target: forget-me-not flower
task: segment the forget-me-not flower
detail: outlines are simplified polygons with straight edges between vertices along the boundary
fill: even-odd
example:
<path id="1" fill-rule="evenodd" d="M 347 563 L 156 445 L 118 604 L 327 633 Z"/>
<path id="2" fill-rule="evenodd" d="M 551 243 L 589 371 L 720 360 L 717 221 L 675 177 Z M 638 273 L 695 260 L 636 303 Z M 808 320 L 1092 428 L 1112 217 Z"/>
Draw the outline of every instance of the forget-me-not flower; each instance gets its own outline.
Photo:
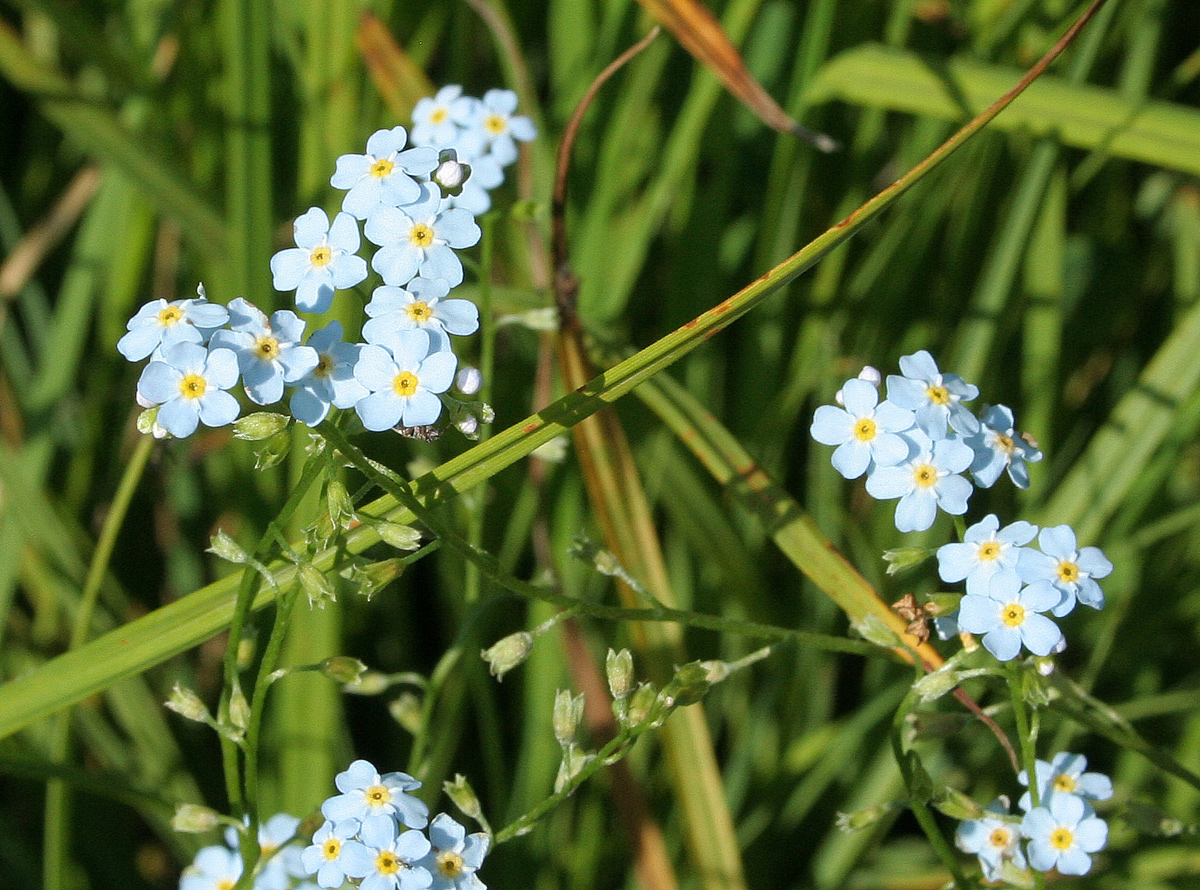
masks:
<path id="1" fill-rule="evenodd" d="M 399 831 L 395 820 L 369 820 L 363 823 L 360 831 L 361 845 L 345 850 L 343 856 L 349 877 L 362 879 L 359 890 L 428 890 L 432 883 L 432 875 L 420 862 L 425 859 L 431 848 L 430 842 L 421 831 L 413 830 Z"/>
<path id="2" fill-rule="evenodd" d="M 841 391 L 845 409 L 828 405 L 817 407 L 810 430 L 814 439 L 822 444 L 837 446 L 832 456 L 832 465 L 844 478 L 854 479 L 864 474 L 872 466 L 894 466 L 909 457 L 910 442 L 896 434 L 910 428 L 913 423 L 913 413 L 886 400 L 879 405 L 877 388 L 868 381 L 856 378 L 845 383 Z"/>
<path id="3" fill-rule="evenodd" d="M 422 98 L 414 106 L 412 136 L 413 142 L 419 145 L 440 148 L 454 147 L 461 132 L 473 119 L 479 100 L 462 94 L 462 88 L 458 85 L 446 85 L 439 89 L 435 96 Z"/>
<path id="4" fill-rule="evenodd" d="M 357 819 L 363 822 L 398 820 L 407 827 L 419 829 L 424 828 L 428 820 L 428 808 L 421 800 L 408 793 L 420 787 L 420 782 L 403 772 L 392 772 L 381 776 L 368 761 L 360 759 L 350 764 L 348 768 L 335 776 L 335 785 L 341 793 L 325 800 L 320 809 L 327 820 L 337 823 L 350 819 Z"/>
<path id="5" fill-rule="evenodd" d="M 347 877 L 345 853 L 363 845 L 356 839 L 360 823 L 355 818 L 336 823 L 327 820 L 314 834 L 311 845 L 301 850 L 301 861 L 306 873 L 317 876 L 317 884 L 323 888 L 341 888 Z M 360 859 L 366 853 L 365 848 L 358 855 Z"/>
<path id="6" fill-rule="evenodd" d="M 163 348 L 181 342 L 205 343 L 213 331 L 226 323 L 229 316 L 225 306 L 210 303 L 202 297 L 171 301 L 160 299 L 145 303 L 127 323 L 127 333 L 117 342 L 117 349 L 123 357 L 130 361 L 139 361 L 150 356 L 159 357 Z"/>
<path id="7" fill-rule="evenodd" d="M 367 430 L 375 431 L 388 429 L 400 424 L 406 427 L 424 426 L 434 423 L 440 415 L 442 404 L 437 394 L 445 392 L 453 382 L 457 359 L 452 352 L 440 351 L 430 353 L 430 337 L 422 330 L 397 331 L 379 345 L 371 344 L 362 346 L 354 375 L 371 393 L 355 404 L 355 409 Z"/>
<path id="8" fill-rule="evenodd" d="M 323 209 L 314 207 L 295 220 L 294 226 L 295 248 L 287 248 L 275 254 L 270 261 L 274 289 L 281 291 L 295 290 L 297 307 L 306 312 L 323 313 L 329 309 L 335 290 L 353 287 L 368 277 L 366 261 L 357 255 L 360 245 L 358 224 L 353 216 L 345 212 L 337 214 L 332 225 Z"/>
<path id="9" fill-rule="evenodd" d="M 1107 843 L 1108 825 L 1095 815 L 1081 798 L 1071 795 L 1054 795 L 1046 805 L 1034 808 L 1027 813 L 1022 822 L 1022 832 L 1028 840 L 1028 860 L 1035 869 L 1045 872 L 1055 869 L 1062 875 L 1084 875 L 1091 869 L 1091 854 L 1100 851 Z"/>
<path id="10" fill-rule="evenodd" d="M 342 324 L 336 320 L 310 335 L 306 343 L 318 353 L 318 364 L 304 376 L 298 379 L 289 403 L 289 409 L 295 418 L 311 427 L 318 425 L 328 414 L 331 405 L 343 409 L 351 407 L 369 393 L 354 376 L 354 367 L 357 362 L 360 344 L 344 343 Z"/>
<path id="11" fill-rule="evenodd" d="M 368 139 L 366 154 L 345 154 L 337 159 L 335 172 L 329 183 L 335 188 L 348 190 L 342 202 L 342 210 L 361 220 L 367 219 L 382 207 L 395 207 L 418 200 L 421 194 L 416 178 L 429 175 L 438 165 L 438 151 L 427 145 L 419 145 L 406 150 L 407 134 L 402 126 L 378 130 Z"/>
<path id="12" fill-rule="evenodd" d="M 536 137 L 536 129 L 531 119 L 525 116 L 514 115 L 518 102 L 517 94 L 511 90 L 493 89 L 487 91 L 475 107 L 473 117 L 467 127 L 483 136 L 488 152 L 503 166 L 510 164 L 518 157 L 515 141 L 530 141 Z"/>
<path id="13" fill-rule="evenodd" d="M 986 595 L 992 577 L 999 572 L 1016 573 L 1019 555 L 1023 546 L 1033 540 L 1038 530 L 1036 526 L 1024 521 L 1017 521 L 1000 530 L 998 517 L 990 514 L 965 530 L 963 542 L 946 544 L 937 549 L 938 571 L 942 580 L 951 584 L 966 579 L 966 590 L 968 594 Z"/>
<path id="14" fill-rule="evenodd" d="M 932 525 L 938 508 L 953 515 L 966 513 L 968 499 L 973 489 L 971 483 L 959 474 L 966 470 L 973 458 L 972 450 L 958 439 L 929 440 L 917 429 L 907 435 L 915 447 L 915 455 L 895 466 L 876 468 L 867 479 L 866 490 L 873 497 L 880 499 L 900 498 L 895 514 L 896 527 L 902 532 L 926 530 Z"/>
<path id="15" fill-rule="evenodd" d="M 430 852 L 420 864 L 426 868 L 432 876 L 432 890 L 485 890 L 485 886 L 475 873 L 481 866 L 490 846 L 490 837 L 484 833 L 474 833 L 467 835 L 464 827 L 447 814 L 439 814 L 429 825 Z"/>
<path id="16" fill-rule="evenodd" d="M 179 890 L 230 890 L 242 875 L 243 867 L 241 855 L 225 846 L 214 845 L 203 848 L 199 851 L 191 864 L 184 871 L 180 880 Z"/>
<path id="17" fill-rule="evenodd" d="M 1017 869 L 1026 868 L 1026 860 L 1020 845 L 1021 835 L 1019 821 L 1003 818 L 1008 816 L 1008 805 L 1006 799 L 999 799 L 985 808 L 985 815 L 978 819 L 963 821 L 956 830 L 955 841 L 959 849 L 977 856 L 985 879 L 989 881 L 999 880 L 1004 861 L 1009 859 Z"/>
<path id="18" fill-rule="evenodd" d="M 163 349 L 162 359 L 150 362 L 143 371 L 137 386 L 139 395 L 148 402 L 160 405 L 155 422 L 178 439 L 192 435 L 200 422 L 213 428 L 230 424 L 239 415 L 240 407 L 235 397 L 226 391 L 238 382 L 238 360 L 231 350 L 217 347 L 209 349 L 197 343 L 183 341 Z"/>
<path id="19" fill-rule="evenodd" d="M 427 279 L 444 279 L 452 288 L 463 281 L 462 263 L 454 250 L 470 247 L 479 241 L 481 231 L 472 214 L 464 208 L 441 209 L 442 198 L 436 189 L 424 183 L 421 200 L 400 208 L 381 208 L 366 221 L 364 232 L 368 240 L 380 247 L 372 259 L 372 267 L 383 277 L 385 284 L 402 287 L 418 275 Z"/>
<path id="20" fill-rule="evenodd" d="M 365 310 L 370 318 L 363 327 L 362 336 L 367 343 L 379 343 L 394 331 L 419 329 L 430 335 L 431 351 L 443 351 L 451 349 L 448 334 L 462 336 L 474 333 L 479 328 L 479 309 L 473 302 L 463 299 L 444 299 L 450 291 L 444 279 L 414 278 L 403 288 L 386 285 L 376 288 Z"/>
<path id="21" fill-rule="evenodd" d="M 1086 771 L 1087 761 L 1084 755 L 1061 752 L 1054 756 L 1050 762 L 1039 760 L 1035 762 L 1036 785 L 1041 806 L 1046 806 L 1051 798 L 1057 795 L 1072 795 L 1088 800 L 1104 801 L 1112 797 L 1114 789 L 1111 779 L 1102 773 Z M 1027 790 L 1017 804 L 1024 810 L 1032 808 L 1032 794 Z M 1023 785 L 1029 786 L 1028 773 L 1023 769 L 1018 776 L 1018 781 Z"/>
<path id="22" fill-rule="evenodd" d="M 215 332 L 209 345 L 230 348 L 236 353 L 246 392 L 252 401 L 260 405 L 272 404 L 282 399 L 284 383 L 295 383 L 315 368 L 319 360 L 316 350 L 299 342 L 306 324 L 290 310 L 277 310 L 268 318 L 263 312 L 243 298 L 236 298 L 229 303 L 230 328 Z"/>
<path id="23" fill-rule="evenodd" d="M 1028 548 L 1020 554 L 1018 570 L 1023 580 L 1030 584 L 1040 581 L 1049 582 L 1061 593 L 1060 600 L 1052 611 L 1056 617 L 1063 617 L 1074 608 L 1076 600 L 1095 609 L 1101 609 L 1105 602 L 1104 594 L 1095 579 L 1107 577 L 1114 567 L 1098 547 L 1078 548 L 1075 532 L 1067 524 L 1042 529 L 1038 537 L 1039 552 Z"/>
<path id="24" fill-rule="evenodd" d="M 901 407 L 914 411 L 917 425 L 930 439 L 939 440 L 947 437 L 947 424 L 959 434 L 970 435 L 979 432 L 979 422 L 962 403 L 978 397 L 978 387 L 965 383 L 959 375 L 941 373 L 935 361 L 928 351 L 921 350 L 911 355 L 902 357 L 899 362 L 903 376 L 889 375 L 887 379 L 887 398 Z"/>
<path id="25" fill-rule="evenodd" d="M 1005 470 L 1014 484 L 1021 489 L 1029 488 L 1029 473 L 1027 464 L 1042 460 L 1042 452 L 1032 445 L 1015 429 L 1013 415 L 1010 409 L 1002 405 L 996 405 L 988 409 L 984 416 L 978 433 L 968 438 L 967 443 L 976 451 L 976 459 L 969 468 L 977 484 L 985 488 L 991 487 Z"/>
<path id="26" fill-rule="evenodd" d="M 1055 623 L 1040 613 L 1050 610 L 1058 600 L 1058 593 L 1049 584 L 1022 586 L 1016 574 L 1002 573 L 993 576 L 986 595 L 968 594 L 960 601 L 957 620 L 960 629 L 976 635 L 983 634 L 983 646 L 1000 661 L 1010 661 L 1018 655 L 1022 645 L 1035 655 L 1042 656 L 1050 654 L 1062 639 L 1061 632 Z"/>

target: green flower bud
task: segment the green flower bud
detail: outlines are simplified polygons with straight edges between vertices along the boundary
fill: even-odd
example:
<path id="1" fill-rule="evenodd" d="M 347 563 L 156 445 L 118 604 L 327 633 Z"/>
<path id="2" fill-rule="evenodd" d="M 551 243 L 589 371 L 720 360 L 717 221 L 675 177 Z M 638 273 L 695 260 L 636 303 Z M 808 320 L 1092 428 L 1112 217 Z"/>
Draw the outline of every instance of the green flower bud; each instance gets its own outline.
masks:
<path id="1" fill-rule="evenodd" d="M 220 558 L 237 565 L 245 564 L 249 558 L 248 554 L 228 535 L 220 530 L 210 538 L 210 545 L 207 551 L 215 554 Z"/>
<path id="2" fill-rule="evenodd" d="M 562 792 L 594 758 L 593 754 L 588 754 L 572 746 L 565 751 L 556 776 L 554 789 L 556 794 Z"/>
<path id="3" fill-rule="evenodd" d="M 332 656 L 321 662 L 321 673 L 335 682 L 345 685 L 358 685 L 367 671 L 366 665 L 357 658 L 345 656 Z"/>
<path id="4" fill-rule="evenodd" d="M 560 744 L 565 746 L 573 743 L 583 715 L 584 697 L 582 693 L 573 698 L 568 690 L 559 689 L 556 693 L 553 709 L 553 727 L 556 738 Z"/>
<path id="5" fill-rule="evenodd" d="M 888 563 L 886 571 L 889 576 L 919 565 L 931 556 L 935 551 L 928 548 L 916 547 L 902 547 L 884 552 L 883 559 Z"/>
<path id="6" fill-rule="evenodd" d="M 523 663 L 528 657 L 532 650 L 534 639 L 530 633 L 523 631 L 508 635 L 480 653 L 482 657 L 488 664 L 490 673 L 499 680 L 509 671 Z"/>
<path id="7" fill-rule="evenodd" d="M 341 573 L 345 577 L 353 584 L 357 592 L 369 600 L 377 593 L 401 575 L 407 566 L 398 557 L 369 563 L 357 562 Z"/>
<path id="8" fill-rule="evenodd" d="M 847 833 L 855 832 L 875 824 L 887 815 L 891 810 L 895 809 L 895 805 L 876 805 L 849 813 L 837 813 L 835 823 L 838 830 Z"/>
<path id="9" fill-rule="evenodd" d="M 626 698 L 633 689 L 633 660 L 631 652 L 627 649 L 623 649 L 619 652 L 614 652 L 610 647 L 606 657 L 606 672 L 610 693 L 615 700 L 620 701 Z"/>
<path id="10" fill-rule="evenodd" d="M 420 699 L 411 692 L 404 692 L 388 704 L 388 712 L 398 724 L 414 736 L 419 735 L 424 726 L 423 710 Z"/>
<path id="11" fill-rule="evenodd" d="M 935 700 L 950 692 L 959 685 L 959 677 L 956 671 L 940 669 L 927 674 L 915 682 L 911 688 L 920 696 L 922 703 L 927 703 Z"/>
<path id="12" fill-rule="evenodd" d="M 852 623 L 852 627 L 867 641 L 884 648 L 894 648 L 900 645 L 900 639 L 896 632 L 883 621 L 877 614 L 867 614 L 857 621 Z"/>
<path id="13" fill-rule="evenodd" d="M 336 602 L 336 592 L 329 578 L 310 563 L 305 563 L 298 566 L 297 575 L 301 589 L 306 593 L 310 606 L 324 607 L 324 602 Z"/>
<path id="14" fill-rule="evenodd" d="M 644 682 L 639 685 L 630 698 L 627 716 L 629 724 L 635 726 L 646 722 L 655 710 L 658 702 L 658 692 L 652 683 Z"/>
<path id="15" fill-rule="evenodd" d="M 974 820 L 982 818 L 984 814 L 984 808 L 963 792 L 946 786 L 935 791 L 931 802 L 934 807 L 947 816 L 960 821 Z"/>
<path id="16" fill-rule="evenodd" d="M 456 774 L 453 781 L 444 781 L 443 789 L 447 795 L 463 814 L 472 819 L 479 821 L 482 813 L 479 801 L 468 780 L 462 774 Z"/>
<path id="17" fill-rule="evenodd" d="M 167 708 L 178 713 L 185 718 L 196 722 L 211 723 L 212 717 L 207 707 L 193 691 L 184 687 L 176 681 L 169 699 L 164 703 Z"/>
<path id="18" fill-rule="evenodd" d="M 372 525 L 385 543 L 394 548 L 406 551 L 412 551 L 420 548 L 421 532 L 412 527 L 392 522 L 381 521 Z"/>
<path id="19" fill-rule="evenodd" d="M 268 438 L 255 452 L 255 469 L 264 470 L 277 465 L 285 458 L 289 451 L 292 443 L 292 434 L 285 429 Z"/>
<path id="20" fill-rule="evenodd" d="M 233 425 L 234 436 L 239 439 L 253 441 L 261 441 L 269 438 L 287 428 L 291 418 L 272 412 L 256 412 L 244 416 L 235 421 Z"/>
<path id="21" fill-rule="evenodd" d="M 173 830 L 183 833 L 199 833 L 207 831 L 219 825 L 219 813 L 206 806 L 184 803 L 177 805 L 171 821 L 171 826 Z"/>
<path id="22" fill-rule="evenodd" d="M 247 728 L 251 714 L 251 710 L 249 702 L 243 691 L 239 688 L 235 688 L 230 696 L 229 705 L 229 721 L 237 729 L 242 732 Z"/>
<path id="23" fill-rule="evenodd" d="M 713 682 L 709 679 L 709 671 L 705 664 L 697 661 L 686 664 L 676 670 L 676 674 L 663 690 L 659 700 L 668 708 L 682 707 L 699 702 L 711 687 Z"/>

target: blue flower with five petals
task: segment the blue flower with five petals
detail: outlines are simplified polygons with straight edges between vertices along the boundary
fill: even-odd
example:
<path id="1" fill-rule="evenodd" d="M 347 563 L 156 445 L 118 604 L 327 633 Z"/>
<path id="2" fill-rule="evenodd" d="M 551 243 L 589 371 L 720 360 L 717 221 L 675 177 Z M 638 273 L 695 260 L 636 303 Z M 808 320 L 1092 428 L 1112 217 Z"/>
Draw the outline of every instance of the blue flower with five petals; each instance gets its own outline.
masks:
<path id="1" fill-rule="evenodd" d="M 937 549 L 939 577 L 950 584 L 966 579 L 967 594 L 986 595 L 993 576 L 1001 571 L 1016 574 L 1020 552 L 1037 534 L 1037 526 L 1024 521 L 1017 521 L 1000 530 L 998 517 L 990 514 L 965 530 L 962 543 L 949 543 Z"/>
<path id="2" fill-rule="evenodd" d="M 978 389 L 954 374 L 942 374 L 929 352 L 921 350 L 911 355 L 902 357 L 899 362 L 903 376 L 889 375 L 887 379 L 888 399 L 901 407 L 914 411 L 917 425 L 930 439 L 939 440 L 947 437 L 947 424 L 960 434 L 969 435 L 979 432 L 979 422 L 962 403 L 978 397 Z"/>
<path id="3" fill-rule="evenodd" d="M 930 440 L 917 429 L 907 434 L 914 447 L 909 459 L 895 466 L 876 468 L 867 479 L 866 490 L 873 497 L 880 499 L 900 498 L 895 513 L 895 524 L 901 532 L 926 530 L 932 525 L 938 508 L 953 515 L 966 513 L 968 499 L 973 490 L 971 483 L 959 474 L 966 470 L 973 458 L 972 450 L 958 439 Z"/>
<path id="4" fill-rule="evenodd" d="M 1053 610 L 1055 617 L 1063 617 L 1073 609 L 1077 601 L 1096 609 L 1101 609 L 1105 602 L 1104 594 L 1095 579 L 1107 577 L 1113 571 L 1113 565 L 1097 547 L 1078 548 L 1075 533 L 1067 524 L 1042 529 L 1038 537 L 1039 552 L 1028 548 L 1020 554 L 1017 571 L 1025 582 L 1032 583 L 1040 581 L 1052 584 L 1060 593 L 1060 600 Z"/>
<path id="5" fill-rule="evenodd" d="M 283 291 L 295 290 L 297 307 L 306 312 L 323 313 L 329 309 L 335 290 L 353 287 L 364 280 L 368 274 L 365 260 L 357 255 L 360 244 L 358 224 L 350 213 L 339 213 L 331 225 L 324 210 L 313 207 L 294 222 L 294 236 L 297 247 L 285 249 L 275 254 L 270 262 L 275 290 Z"/>
<path id="6" fill-rule="evenodd" d="M 427 279 L 444 279 L 451 288 L 463 281 L 462 263 L 454 250 L 470 247 L 479 241 L 481 231 L 472 214 L 463 208 L 442 209 L 440 194 L 428 184 L 423 184 L 421 200 L 400 208 L 382 208 L 372 215 L 365 224 L 364 232 L 368 240 L 380 247 L 372 259 L 372 266 L 383 278 L 385 284 L 402 287 L 418 275 Z"/>
<path id="7" fill-rule="evenodd" d="M 1035 655 L 1046 656 L 1063 640 L 1061 632 L 1055 623 L 1040 613 L 1050 610 L 1059 599 L 1059 594 L 1052 586 L 1044 582 L 1023 587 L 1015 574 L 1001 573 L 993 576 L 986 595 L 968 594 L 960 601 L 957 622 L 960 629 L 983 637 L 982 642 L 985 648 L 1000 661 L 1010 661 L 1018 655 L 1022 645 Z"/>
<path id="8" fill-rule="evenodd" d="M 910 442 L 896 434 L 911 428 L 914 414 L 886 400 L 879 405 L 877 388 L 866 380 L 856 378 L 847 382 L 841 390 L 845 409 L 827 405 L 817 408 L 810 431 L 814 439 L 822 444 L 838 446 L 832 456 L 832 465 L 845 479 L 856 479 L 874 466 L 894 466 L 909 457 Z"/>
<path id="9" fill-rule="evenodd" d="M 240 407 L 236 398 L 226 391 L 238 382 L 238 360 L 231 350 L 218 347 L 208 348 L 197 343 L 183 341 L 174 344 L 162 350 L 162 358 L 149 363 L 143 371 L 137 385 L 138 393 L 146 403 L 160 405 L 155 423 L 177 438 L 183 438 L 192 434 L 201 422 L 210 427 L 220 427 L 230 423 L 239 415 Z"/>
<path id="10" fill-rule="evenodd" d="M 260 405 L 272 404 L 282 399 L 284 383 L 296 383 L 317 366 L 319 359 L 316 350 L 299 342 L 306 324 L 289 310 L 278 310 L 268 319 L 264 313 L 243 298 L 236 298 L 229 303 L 230 327 L 213 335 L 209 345 L 230 348 L 236 353 L 246 392 L 253 401 Z"/>

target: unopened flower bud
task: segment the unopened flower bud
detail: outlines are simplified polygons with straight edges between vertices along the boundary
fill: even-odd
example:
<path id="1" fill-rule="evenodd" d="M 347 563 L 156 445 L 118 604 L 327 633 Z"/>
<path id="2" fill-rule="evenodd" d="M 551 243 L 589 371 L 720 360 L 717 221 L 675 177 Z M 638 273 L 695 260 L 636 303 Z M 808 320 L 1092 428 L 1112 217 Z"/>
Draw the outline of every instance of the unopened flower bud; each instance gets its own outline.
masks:
<path id="1" fill-rule="evenodd" d="M 389 713 L 396 722 L 407 731 L 415 736 L 419 735 L 424 725 L 422 705 L 418 697 L 410 692 L 404 692 L 387 705 Z"/>
<path id="2" fill-rule="evenodd" d="M 391 685 L 391 681 L 387 675 L 379 671 L 367 670 L 353 687 L 349 688 L 345 691 L 360 695 L 375 695 L 386 691 Z"/>
<path id="3" fill-rule="evenodd" d="M 176 831 L 183 833 L 201 833 L 216 827 L 219 821 L 217 812 L 206 806 L 185 803 L 177 804 L 176 809 L 171 821 L 171 827 Z"/>
<path id="4" fill-rule="evenodd" d="M 208 552 L 214 553 L 220 558 L 235 564 L 244 564 L 249 558 L 245 550 L 238 545 L 232 538 L 223 531 L 219 530 L 216 534 L 211 537 Z"/>
<path id="5" fill-rule="evenodd" d="M 976 820 L 982 818 L 985 814 L 984 808 L 970 797 L 962 792 L 946 786 L 935 793 L 931 801 L 934 807 L 947 816 L 960 821 Z"/>
<path id="6" fill-rule="evenodd" d="M 882 381 L 882 376 L 879 370 L 869 365 L 865 365 L 857 376 L 859 379 L 867 381 L 878 387 Z"/>
<path id="7" fill-rule="evenodd" d="M 582 693 L 577 696 L 572 697 L 569 691 L 564 689 L 559 689 L 556 693 L 553 709 L 553 727 L 556 738 L 560 744 L 566 746 L 574 742 L 577 730 L 583 716 L 584 698 Z"/>
<path id="8" fill-rule="evenodd" d="M 479 821 L 482 812 L 479 801 L 468 780 L 462 774 L 456 774 L 453 781 L 444 781 L 443 789 L 447 795 L 463 814 L 472 819 Z"/>
<path id="9" fill-rule="evenodd" d="M 528 657 L 532 650 L 534 639 L 530 633 L 523 631 L 508 635 L 480 653 L 482 657 L 488 663 L 490 673 L 499 680 L 509 671 L 523 663 Z"/>
<path id="10" fill-rule="evenodd" d="M 594 755 L 586 753 L 572 746 L 569 750 L 565 751 L 555 781 L 555 793 L 562 792 L 577 775 L 594 759 Z"/>
<path id="11" fill-rule="evenodd" d="M 193 691 L 184 687 L 176 681 L 169 699 L 164 703 L 167 708 L 190 720 L 207 723 L 212 721 L 211 715 L 207 707 Z"/>
<path id="12" fill-rule="evenodd" d="M 707 667 L 700 662 L 691 662 L 678 668 L 675 675 L 664 689 L 660 698 L 667 707 L 683 707 L 700 701 L 712 685 Z"/>
<path id="13" fill-rule="evenodd" d="M 935 552 L 929 548 L 919 547 L 901 547 L 883 552 L 883 558 L 887 564 L 886 573 L 892 575 L 919 565 Z"/>
<path id="14" fill-rule="evenodd" d="M 466 395 L 473 395 L 479 392 L 482 385 L 482 376 L 481 371 L 477 368 L 468 366 L 462 368 L 456 375 L 456 386 L 459 391 Z"/>
<path id="15" fill-rule="evenodd" d="M 269 438 L 287 427 L 290 419 L 278 413 L 264 411 L 250 414 L 237 419 L 233 425 L 235 438 L 251 441 L 260 441 Z"/>
<path id="16" fill-rule="evenodd" d="M 251 712 L 249 702 L 243 691 L 239 688 L 235 688 L 230 696 L 229 707 L 229 718 L 232 725 L 243 733 L 248 726 Z"/>
<path id="17" fill-rule="evenodd" d="M 912 688 L 920 697 L 922 703 L 928 703 L 937 699 L 952 691 L 959 683 L 958 673 L 953 670 L 939 669 L 923 676 L 913 684 Z"/>
<path id="18" fill-rule="evenodd" d="M 637 725 L 643 723 L 649 719 L 654 709 L 658 696 L 657 691 L 652 683 L 642 682 L 631 696 L 627 715 L 630 725 Z"/>
<path id="19" fill-rule="evenodd" d="M 847 833 L 854 832 L 873 825 L 889 813 L 892 807 L 885 805 L 876 805 L 850 813 L 837 812 L 835 824 L 840 831 Z"/>
<path id="20" fill-rule="evenodd" d="M 456 423 L 457 428 L 462 434 L 468 438 L 473 438 L 478 434 L 479 420 L 475 415 L 468 415 Z"/>
<path id="21" fill-rule="evenodd" d="M 442 161 L 431 176 L 444 190 L 449 192 L 460 188 L 467 178 L 469 168 L 456 160 L 446 160 Z"/>
<path id="22" fill-rule="evenodd" d="M 321 673 L 335 682 L 345 685 L 358 685 L 367 671 L 366 665 L 359 659 L 347 656 L 332 656 L 321 662 Z"/>
<path id="23" fill-rule="evenodd" d="M 297 575 L 301 589 L 306 593 L 310 606 L 316 605 L 322 607 L 326 601 L 332 602 L 336 600 L 336 593 L 329 578 L 311 563 L 304 563 L 298 566 Z"/>
<path id="24" fill-rule="evenodd" d="M 609 649 L 606 659 L 606 672 L 610 692 L 614 699 L 619 701 L 625 699 L 633 689 L 633 661 L 631 652 L 627 649 L 622 649 L 619 653 Z"/>

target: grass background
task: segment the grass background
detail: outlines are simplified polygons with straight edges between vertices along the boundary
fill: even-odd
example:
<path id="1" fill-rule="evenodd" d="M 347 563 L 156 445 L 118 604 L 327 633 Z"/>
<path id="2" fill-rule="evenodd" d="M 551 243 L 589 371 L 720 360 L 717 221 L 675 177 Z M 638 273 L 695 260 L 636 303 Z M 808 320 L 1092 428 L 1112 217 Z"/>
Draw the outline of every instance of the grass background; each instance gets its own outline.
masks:
<path id="1" fill-rule="evenodd" d="M 1047 454 L 1028 492 L 977 492 L 970 515 L 1070 524 L 1114 561 L 1105 612 L 1069 617 L 1062 667 L 1182 763 L 1200 769 L 1196 650 L 1200 393 L 1200 99 L 1197 7 L 1182 0 L 1113 0 L 1044 81 L 849 243 L 666 373 L 712 413 L 888 600 L 938 589 L 932 567 L 885 579 L 880 552 L 902 542 L 886 506 L 837 476 L 807 434 L 810 413 L 866 362 L 892 373 L 899 356 L 923 347 L 980 387 L 983 401 L 1007 403 Z M 549 306 L 544 247 L 553 148 L 570 112 L 598 71 L 650 26 L 634 0 L 497 3 L 484 7 L 512 30 L 514 53 L 469 3 L 63 2 L 0 2 L 0 302 L 0 672 L 21 677 L 64 652 L 96 537 L 137 438 L 131 394 L 137 373 L 113 348 L 128 318 L 146 299 L 187 297 L 202 279 L 212 299 L 281 307 L 266 264 L 307 206 L 338 207 L 328 183 L 335 157 L 359 147 L 428 83 L 515 87 L 543 133 L 499 196 L 490 228 L 490 289 L 463 287 L 501 318 Z M 899 176 L 1021 76 L 1082 8 L 1059 0 L 883 2 L 733 0 L 712 5 L 754 74 L 793 116 L 838 138 L 845 150 L 827 157 L 766 129 L 670 38 L 661 37 L 606 87 L 585 119 L 572 170 L 568 225 L 584 327 L 608 355 L 645 346 L 734 293 Z M 529 662 L 498 686 L 472 652 L 553 613 L 500 592 L 445 548 L 368 603 L 345 590 L 336 608 L 297 613 L 286 658 L 297 665 L 345 652 L 385 672 L 437 673 L 418 727 L 393 718 L 421 688 L 402 684 L 377 697 L 347 697 L 318 675 L 289 676 L 273 691 L 263 809 L 306 814 L 332 791 L 332 776 L 356 755 L 422 776 L 432 802 L 443 777 L 466 772 L 500 826 L 547 795 L 559 758 L 549 719 L 554 688 L 577 683 L 584 663 L 635 639 L 629 626 L 594 620 L 541 638 Z M 912 676 L 891 663 L 788 645 L 717 688 L 703 705 L 749 887 L 939 887 L 948 879 L 909 815 L 894 815 L 855 835 L 836 831 L 834 814 L 905 796 L 887 741 L 892 715 Z M 201 839 L 172 834 L 163 821 L 175 800 L 223 802 L 216 740 L 160 708 L 176 679 L 214 702 L 221 679 L 219 636 L 72 708 L 70 756 L 56 757 L 51 721 L 38 721 L 0 742 L 0 857 L 7 887 L 41 887 L 48 847 L 65 851 L 64 887 L 170 887 Z M 647 399 L 617 405 L 659 536 L 667 585 L 682 608 L 827 633 L 845 633 L 843 611 L 795 569 L 733 487 L 718 485 Z M 220 429 L 156 448 L 115 547 L 92 636 L 178 600 L 231 570 L 203 551 L 217 527 L 251 547 L 283 501 L 299 461 L 256 473 L 250 448 Z M 578 535 L 604 540 L 572 449 L 562 462 L 519 462 L 458 499 L 446 514 L 520 577 L 552 577 L 572 597 L 611 597 L 611 581 L 567 552 Z M 636 881 L 611 779 L 598 778 L 527 837 L 497 849 L 483 875 L 491 887 L 610 888 Z M 1112 816 L 1145 803 L 1191 826 L 1200 798 L 1137 755 L 1051 714 L 1042 725 L 1043 751 L 1082 750 L 1118 784 Z M 948 703 L 922 721 L 927 769 L 982 801 L 1015 788 L 992 738 Z M 1111 846 L 1085 887 L 1193 887 L 1200 865 L 1195 841 L 1156 837 L 1114 817 Z M 551 400 L 552 335 L 507 322 L 495 331 L 492 395 L 500 430 Z M 682 886 L 733 886 L 686 852 L 697 826 L 662 747 L 643 740 L 630 761 Z M 376 13 L 414 65 L 390 84 L 372 76 L 356 40 L 363 8 Z M 434 446 L 375 436 L 362 446 L 394 469 L 441 464 L 470 444 L 452 433 Z M 681 636 L 687 658 L 736 658 L 760 644 L 740 635 L 691 630 Z M 44 822 L 45 780 L 59 760 L 74 784 L 71 819 Z M 355 330 L 362 301 L 340 299 L 336 314 Z"/>

